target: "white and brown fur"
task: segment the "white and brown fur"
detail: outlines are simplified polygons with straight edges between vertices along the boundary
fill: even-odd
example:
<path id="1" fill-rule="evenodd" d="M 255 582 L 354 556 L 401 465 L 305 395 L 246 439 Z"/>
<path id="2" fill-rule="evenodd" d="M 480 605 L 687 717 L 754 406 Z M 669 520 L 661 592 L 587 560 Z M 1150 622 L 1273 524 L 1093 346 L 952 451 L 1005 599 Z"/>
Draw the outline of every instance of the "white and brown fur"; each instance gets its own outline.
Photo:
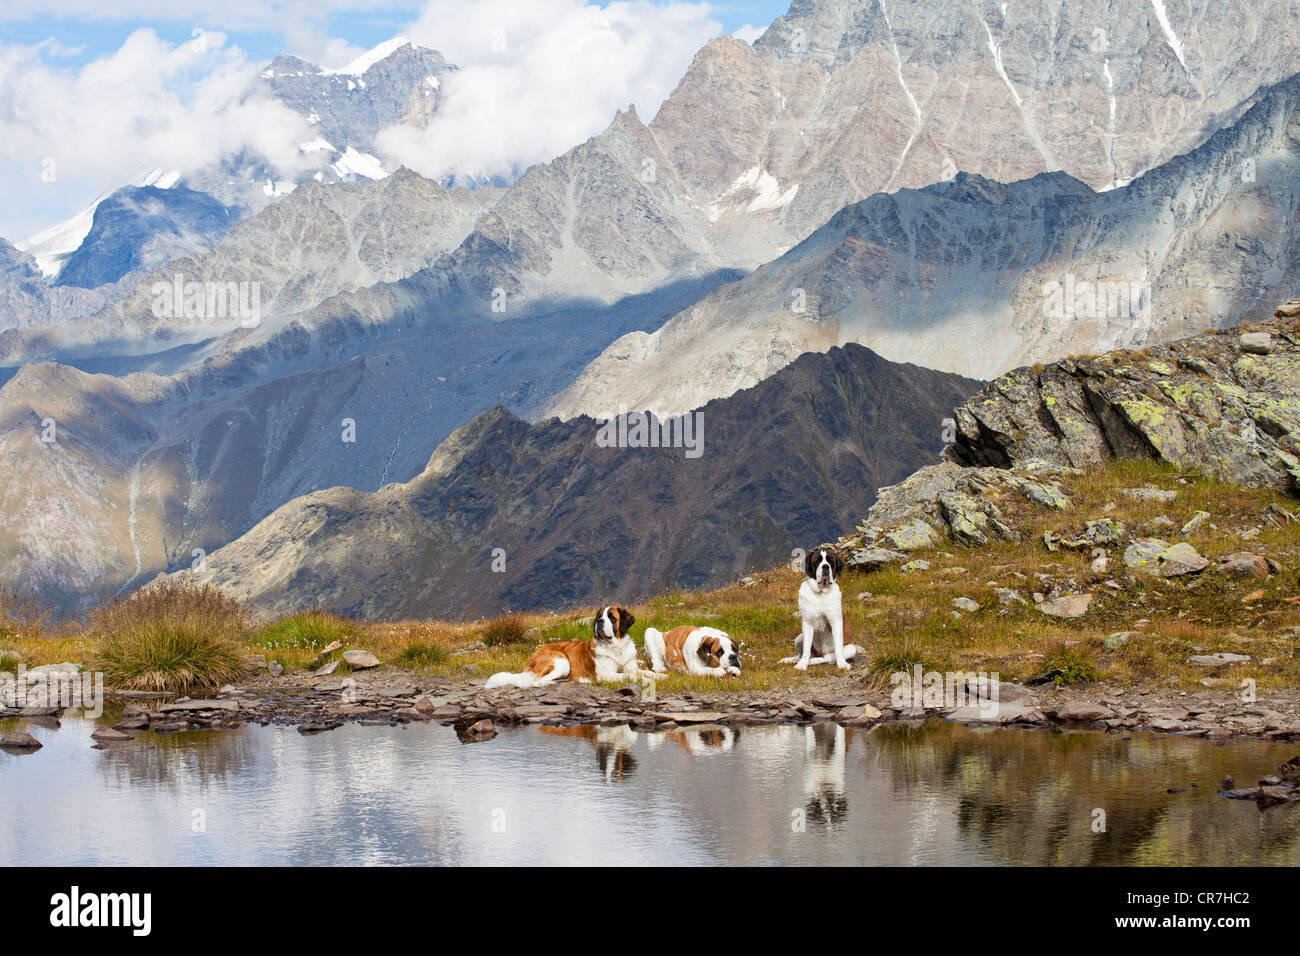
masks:
<path id="1" fill-rule="evenodd" d="M 741 672 L 738 646 L 728 634 L 716 628 L 700 626 L 682 625 L 664 633 L 654 628 L 646 628 L 644 643 L 652 671 L 658 674 L 671 670 L 697 676 L 739 676 Z"/>
<path id="2" fill-rule="evenodd" d="M 610 605 L 601 608 L 593 622 L 592 640 L 575 640 L 540 645 L 531 655 L 522 673 L 500 672 L 487 679 L 485 689 L 510 686 L 523 688 L 547 685 L 559 680 L 569 679 L 584 683 L 595 681 L 613 681 L 623 677 L 640 679 L 643 673 L 637 658 L 637 648 L 628 632 L 635 619 L 625 607 Z"/>
<path id="3" fill-rule="evenodd" d="M 843 560 L 833 548 L 818 548 L 808 554 L 804 561 L 805 578 L 799 590 L 798 606 L 802 622 L 802 632 L 794 638 L 796 655 L 780 660 L 782 664 L 793 663 L 798 670 L 806 670 L 809 665 L 833 662 L 841 671 L 850 669 L 849 661 L 856 657 L 857 651 L 842 612 L 841 591 L 837 580 L 843 569 Z"/>

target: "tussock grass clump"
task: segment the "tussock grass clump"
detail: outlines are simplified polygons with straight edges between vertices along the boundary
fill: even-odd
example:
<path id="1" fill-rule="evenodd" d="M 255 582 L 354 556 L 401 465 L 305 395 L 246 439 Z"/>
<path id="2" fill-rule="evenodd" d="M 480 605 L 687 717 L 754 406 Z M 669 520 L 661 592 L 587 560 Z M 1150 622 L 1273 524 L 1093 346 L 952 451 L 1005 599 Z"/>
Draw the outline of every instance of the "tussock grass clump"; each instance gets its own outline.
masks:
<path id="1" fill-rule="evenodd" d="M 445 648 L 426 642 L 417 642 L 408 645 L 401 650 L 393 660 L 396 665 L 417 670 L 423 670 L 430 669 L 445 663 L 449 656 L 448 652 Z"/>
<path id="2" fill-rule="evenodd" d="M 335 641 L 345 645 L 356 641 L 359 629 L 352 621 L 315 608 L 315 610 L 280 617 L 259 629 L 253 640 L 254 644 L 270 649 L 286 649 L 318 652 Z"/>
<path id="3" fill-rule="evenodd" d="M 243 675 L 243 646 L 250 632 L 250 611 L 239 601 L 211 587 L 167 583 L 133 593 L 125 599 L 115 600 L 90 612 L 87 628 L 99 644 L 90 667 L 103 672 L 106 685 L 125 689 L 181 692 L 192 688 L 217 686 L 237 679 Z"/>
<path id="4" fill-rule="evenodd" d="M 482 631 L 482 640 L 485 645 L 491 647 L 527 643 L 529 639 L 527 621 L 523 615 L 518 613 L 496 618 L 488 622 Z"/>
<path id="5" fill-rule="evenodd" d="M 1095 682 L 1101 679 L 1101 675 L 1094 659 L 1074 646 L 1061 646 L 1051 651 L 1044 659 L 1044 669 L 1046 673 L 1053 673 L 1052 682 L 1059 686 L 1081 683 Z"/>

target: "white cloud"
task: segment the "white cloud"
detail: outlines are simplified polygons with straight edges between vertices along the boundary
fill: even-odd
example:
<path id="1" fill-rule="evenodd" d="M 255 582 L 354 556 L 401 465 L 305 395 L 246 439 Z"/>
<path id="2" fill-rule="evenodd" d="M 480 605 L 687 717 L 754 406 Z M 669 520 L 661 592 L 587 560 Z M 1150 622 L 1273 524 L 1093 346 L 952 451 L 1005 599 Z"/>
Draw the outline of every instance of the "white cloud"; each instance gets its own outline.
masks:
<path id="1" fill-rule="evenodd" d="M 241 99 L 258 67 L 247 61 L 237 49 L 226 48 L 223 34 L 212 32 L 176 46 L 165 42 L 148 29 L 134 31 L 118 50 L 73 70 L 49 65 L 44 46 L 0 46 L 0 164 L 7 187 L 16 197 L 40 189 L 51 195 L 51 206 L 83 205 L 91 196 L 113 190 L 152 168 L 194 170 L 248 147 L 263 154 L 289 176 L 307 162 L 295 144 L 311 137 L 308 124 L 285 106 L 265 98 Z"/>
<path id="2" fill-rule="evenodd" d="M 765 26 L 755 26 L 751 24 L 745 24 L 736 29 L 731 35 L 749 44 L 751 44 L 761 36 L 767 29 Z"/>
<path id="3" fill-rule="evenodd" d="M 399 126 L 383 132 L 377 144 L 391 166 L 401 162 L 427 176 L 513 176 L 533 163 L 549 160 L 603 129 L 618 111 L 632 102 L 647 123 L 687 68 L 697 49 L 722 30 L 706 3 L 613 2 L 603 7 L 576 0 L 432 0 L 405 33 L 415 42 L 440 50 L 459 70 L 444 77 L 444 99 L 433 122 L 425 129 Z"/>
<path id="4" fill-rule="evenodd" d="M 402 163 L 428 176 L 516 176 L 530 164 L 549 160 L 603 129 L 630 102 L 647 122 L 684 73 L 697 49 L 722 30 L 708 3 L 620 0 L 601 6 L 581 0 L 430 0 L 422 6 L 382 0 L 227 0 L 219 14 L 232 23 L 260 25 L 285 37 L 287 49 L 324 66 L 339 67 L 363 51 L 329 35 L 330 13 L 345 7 L 420 10 L 416 20 L 401 31 L 414 41 L 440 51 L 461 69 L 444 75 L 441 111 L 426 130 L 399 125 L 383 133 L 375 147 L 389 170 Z M 93 200 L 156 168 L 192 171 L 246 149 L 267 157 L 285 180 L 314 161 L 297 147 L 319 135 L 286 106 L 264 97 L 245 99 L 251 79 L 264 64 L 251 61 L 220 32 L 197 29 L 200 42 L 168 43 L 149 29 L 136 29 L 118 49 L 80 65 L 65 61 L 75 51 L 52 40 L 29 46 L 0 43 L 0 181 L 6 185 L 0 211 L 0 235 L 18 241 L 72 215 Z M 39 9 L 48 16 L 85 11 L 86 20 L 153 14 L 160 21 L 202 22 L 198 0 L 133 0 L 101 7 L 101 0 L 9 0 L 0 20 Z M 53 168 L 53 183 L 42 177 Z"/>

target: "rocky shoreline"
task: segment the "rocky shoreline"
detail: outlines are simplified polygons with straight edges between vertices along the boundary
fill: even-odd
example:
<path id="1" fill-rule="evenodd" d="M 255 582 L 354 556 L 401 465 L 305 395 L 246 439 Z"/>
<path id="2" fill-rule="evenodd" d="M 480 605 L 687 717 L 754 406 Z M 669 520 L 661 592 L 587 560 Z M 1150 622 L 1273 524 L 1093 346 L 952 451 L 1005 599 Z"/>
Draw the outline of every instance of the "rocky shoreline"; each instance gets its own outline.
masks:
<path id="1" fill-rule="evenodd" d="M 1300 719 L 1293 698 L 1264 697 L 1250 703 L 1223 691 L 1178 692 L 1091 685 L 1085 690 L 1000 684 L 997 703 L 981 698 L 973 685 L 964 706 L 938 702 L 934 705 L 895 707 L 888 690 L 865 689 L 852 676 L 826 677 L 800 695 L 785 691 L 657 693 L 634 683 L 618 688 L 564 682 L 544 688 L 484 690 L 481 682 L 402 673 L 364 674 L 338 680 L 263 677 L 241 686 L 227 686 L 211 698 L 194 699 L 108 693 L 122 708 L 104 742 L 124 741 L 137 734 L 240 727 L 248 724 L 296 726 L 302 734 L 321 733 L 349 723 L 392 726 L 429 721 L 452 726 L 464 737 L 487 738 L 500 726 L 625 725 L 646 733 L 715 724 L 732 726 L 833 721 L 851 728 L 939 717 L 964 723 L 1047 728 L 1087 728 L 1114 733 L 1148 731 L 1219 740 L 1243 737 L 1277 741 L 1300 740 Z M 0 709 L 0 719 L 21 718 L 57 723 L 63 707 L 28 706 Z"/>

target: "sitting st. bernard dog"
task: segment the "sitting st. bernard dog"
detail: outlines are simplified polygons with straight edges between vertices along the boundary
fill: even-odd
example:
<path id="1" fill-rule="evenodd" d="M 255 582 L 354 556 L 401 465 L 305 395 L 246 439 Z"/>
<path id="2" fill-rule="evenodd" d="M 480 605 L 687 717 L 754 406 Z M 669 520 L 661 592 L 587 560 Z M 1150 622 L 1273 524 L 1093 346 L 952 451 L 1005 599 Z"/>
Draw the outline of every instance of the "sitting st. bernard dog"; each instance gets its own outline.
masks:
<path id="1" fill-rule="evenodd" d="M 540 645 L 530 657 L 523 673 L 499 672 L 487 680 L 485 689 L 510 686 L 524 688 L 546 685 L 566 678 L 585 683 L 595 681 L 613 681 L 622 676 L 638 680 L 644 675 L 637 658 L 637 648 L 628 632 L 634 621 L 633 615 L 622 606 L 604 606 L 597 614 L 593 623 L 593 640 L 576 640 Z"/>
<path id="2" fill-rule="evenodd" d="M 670 670 L 697 676 L 740 676 L 741 670 L 738 647 L 727 633 L 712 627 L 682 625 L 664 633 L 655 628 L 646 628 L 644 642 L 652 671 L 659 675 Z"/>
<path id="3" fill-rule="evenodd" d="M 842 612 L 841 591 L 836 579 L 843 569 L 843 560 L 834 549 L 820 548 L 809 553 L 804 561 L 805 578 L 798 593 L 798 606 L 802 621 L 802 632 L 795 637 L 796 655 L 782 659 L 780 663 L 794 663 L 797 670 L 806 670 L 809 665 L 833 661 L 840 670 L 848 670 L 851 666 L 848 662 L 856 656 L 857 650 L 853 643 Z"/>

